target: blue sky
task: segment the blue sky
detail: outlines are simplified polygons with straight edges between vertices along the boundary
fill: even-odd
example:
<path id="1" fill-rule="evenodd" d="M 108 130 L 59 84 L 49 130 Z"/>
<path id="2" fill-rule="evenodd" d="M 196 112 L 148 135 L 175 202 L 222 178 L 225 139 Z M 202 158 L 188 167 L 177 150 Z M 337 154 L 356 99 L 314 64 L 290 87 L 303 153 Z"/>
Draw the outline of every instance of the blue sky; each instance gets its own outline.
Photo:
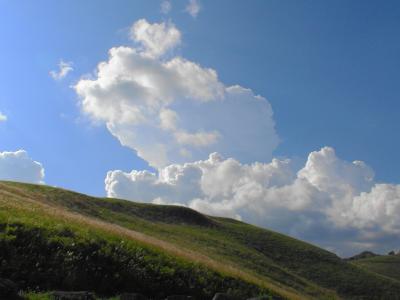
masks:
<path id="1" fill-rule="evenodd" d="M 74 93 L 68 86 L 81 75 L 92 71 L 99 61 L 106 58 L 108 49 L 113 46 L 130 44 L 126 36 L 127 29 L 136 19 L 143 18 L 155 21 L 171 18 L 183 30 L 184 44 L 181 50 L 186 57 L 217 70 L 222 81 L 228 84 L 239 83 L 266 97 L 272 104 L 279 134 L 283 140 L 275 155 L 303 158 L 312 150 L 325 145 L 334 146 L 343 158 L 364 160 L 374 168 L 379 180 L 395 182 L 399 177 L 396 165 L 400 165 L 400 141 L 396 137 L 400 131 L 399 112 L 400 77 L 398 73 L 400 62 L 400 7 L 397 1 L 335 1 L 330 3 L 313 1 L 255 1 L 250 5 L 246 2 L 219 1 L 202 3 L 204 9 L 195 20 L 183 12 L 185 3 L 177 1 L 168 17 L 161 14 L 159 1 L 84 1 L 3 1 L 0 14 L 1 60 L 2 65 L 0 103 L 3 112 L 8 112 L 9 122 L 0 129 L 2 150 L 27 149 L 31 155 L 46 165 L 46 179 L 48 183 L 98 195 L 105 193 L 102 182 L 105 171 L 111 168 L 132 169 L 146 166 L 131 151 L 123 148 L 102 128 L 95 128 L 79 118 Z M 55 69 L 60 58 L 74 62 L 74 72 L 66 81 L 54 82 L 48 75 L 49 70 Z M 77 167 L 80 175 L 76 176 Z"/>
<path id="2" fill-rule="evenodd" d="M 122 45 L 133 47 L 138 43 L 128 38 L 130 27 L 141 18 L 151 23 L 170 22 L 180 30 L 182 42 L 174 53 L 200 65 L 217 71 L 219 80 L 227 86 L 239 84 L 266 98 L 272 106 L 277 134 L 281 142 L 273 151 L 273 157 L 292 159 L 300 167 L 304 165 L 310 152 L 329 146 L 334 148 L 338 157 L 345 161 L 361 160 L 366 162 L 375 172 L 375 182 L 399 183 L 400 147 L 399 133 L 400 93 L 400 3 L 396 1 L 200 1 L 201 10 L 195 19 L 185 11 L 186 1 L 172 1 L 171 12 L 162 14 L 160 7 L 161 1 L 14 1 L 0 0 L 0 67 L 0 111 L 7 116 L 7 121 L 0 123 L 0 151 L 26 150 L 33 159 L 44 164 L 46 183 L 94 195 L 105 196 L 104 179 L 109 170 L 152 170 L 145 161 L 137 156 L 132 148 L 124 147 L 110 133 L 101 122 L 94 121 L 81 112 L 77 92 L 72 88 L 84 75 L 94 74 L 97 64 L 108 59 L 108 49 Z M 54 80 L 48 73 L 57 69 L 60 59 L 72 63 L 73 71 L 61 80 Z"/>

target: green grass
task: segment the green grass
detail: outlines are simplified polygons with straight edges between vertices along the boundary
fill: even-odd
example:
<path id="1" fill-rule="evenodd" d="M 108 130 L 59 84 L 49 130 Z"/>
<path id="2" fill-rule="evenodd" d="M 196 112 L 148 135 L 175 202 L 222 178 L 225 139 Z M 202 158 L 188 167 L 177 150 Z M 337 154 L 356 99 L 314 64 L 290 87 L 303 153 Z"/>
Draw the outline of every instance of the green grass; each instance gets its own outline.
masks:
<path id="1" fill-rule="evenodd" d="M 23 298 L 25 298 L 27 300 L 52 300 L 51 297 L 50 293 L 26 292 L 27 293 L 23 293 Z"/>
<path id="2" fill-rule="evenodd" d="M 0 223 L 0 256 L 2 260 L 0 270 L 1 277 L 9 278 L 25 289 L 51 290 L 55 289 L 68 290 L 89 290 L 103 296 L 115 295 L 121 292 L 139 292 L 160 299 L 172 294 L 184 294 L 193 295 L 201 299 L 211 298 L 213 294 L 220 290 L 229 291 L 233 294 L 247 296 L 270 292 L 255 285 L 215 271 L 193 262 L 171 255 L 153 247 L 128 239 L 122 239 L 117 235 L 94 228 L 83 227 L 81 223 L 76 223 L 56 220 L 42 214 L 38 220 L 31 212 L 10 209 L 2 210 L 1 219 L 7 218 L 7 222 Z"/>
<path id="3" fill-rule="evenodd" d="M 44 242 L 61 243 L 66 251 L 70 251 L 75 238 L 82 242 L 80 250 L 90 246 L 92 242 L 101 246 L 108 255 L 106 259 L 116 259 L 110 250 L 123 240 L 125 257 L 135 257 L 138 250 L 145 251 L 155 261 L 143 263 L 142 267 L 151 273 L 150 278 L 161 278 L 165 283 L 172 279 L 172 286 L 182 279 L 186 287 L 194 286 L 189 292 L 205 295 L 205 299 L 215 291 L 228 291 L 245 295 L 254 295 L 266 292 L 277 297 L 296 299 L 331 299 L 336 298 L 359 299 L 400 299 L 400 282 L 373 273 L 351 263 L 346 262 L 329 252 L 309 244 L 278 233 L 230 219 L 205 216 L 188 208 L 137 203 L 114 199 L 101 199 L 50 187 L 4 182 L 0 186 L 0 221 L 4 224 L 22 225 L 33 230 L 41 229 L 44 235 Z M 73 233 L 73 238 L 60 234 L 66 230 Z M 118 265 L 111 272 L 118 272 L 123 265 Z M 119 290 L 124 291 L 127 287 L 121 286 Z M 72 265 L 79 264 L 76 260 Z M 106 293 L 119 292 L 115 290 Z"/>
<path id="4" fill-rule="evenodd" d="M 378 256 L 367 258 L 356 260 L 352 263 L 361 267 L 366 270 L 371 271 L 390 278 L 400 281 L 400 255 L 381 255 L 383 256 Z"/>

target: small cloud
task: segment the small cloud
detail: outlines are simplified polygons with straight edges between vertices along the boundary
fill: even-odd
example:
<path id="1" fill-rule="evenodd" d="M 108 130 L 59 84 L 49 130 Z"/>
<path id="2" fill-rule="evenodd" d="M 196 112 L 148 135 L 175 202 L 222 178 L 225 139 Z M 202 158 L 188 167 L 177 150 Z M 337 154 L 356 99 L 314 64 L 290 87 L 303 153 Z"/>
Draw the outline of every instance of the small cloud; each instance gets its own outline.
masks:
<path id="1" fill-rule="evenodd" d="M 180 31 L 176 28 L 174 24 L 170 22 L 155 23 L 151 24 L 144 19 L 140 19 L 132 25 L 130 32 L 130 38 L 134 41 L 142 44 L 145 51 L 143 52 L 147 55 L 154 58 L 159 57 L 163 55 L 177 46 L 181 43 L 181 35 Z"/>
<path id="2" fill-rule="evenodd" d="M 171 11 L 172 5 L 170 1 L 169 0 L 165 0 L 161 2 L 161 11 L 163 14 L 167 14 Z"/>
<path id="3" fill-rule="evenodd" d="M 198 1 L 196 0 L 190 0 L 187 6 L 186 7 L 185 11 L 190 14 L 193 18 L 196 18 L 201 9 L 201 7 Z"/>
<path id="4" fill-rule="evenodd" d="M 73 71 L 72 62 L 66 62 L 62 60 L 61 59 L 58 65 L 60 70 L 56 71 L 53 70 L 49 72 L 50 76 L 55 80 L 60 80 L 64 78 L 72 71 Z"/>
<path id="5" fill-rule="evenodd" d="M 44 182 L 45 171 L 42 164 L 36 161 L 29 157 L 28 153 L 24 150 L 20 150 L 13 152 L 9 152 L 5 151 L 0 153 L 0 180 L 5 180 L 25 182 L 30 183 L 43 184 Z"/>
<path id="6" fill-rule="evenodd" d="M 0 122 L 4 122 L 8 120 L 6 119 L 8 119 L 6 115 L 1 112 L 0 113 Z"/>

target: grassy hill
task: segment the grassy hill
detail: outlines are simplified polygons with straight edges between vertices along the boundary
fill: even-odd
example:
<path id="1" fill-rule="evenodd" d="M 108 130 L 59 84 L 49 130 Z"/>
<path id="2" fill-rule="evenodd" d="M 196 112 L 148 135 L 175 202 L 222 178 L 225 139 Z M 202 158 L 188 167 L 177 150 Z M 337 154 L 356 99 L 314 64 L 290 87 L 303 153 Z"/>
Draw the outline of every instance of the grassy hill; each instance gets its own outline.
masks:
<path id="1" fill-rule="evenodd" d="M 0 277 L 10 279 L 26 290 L 91 290 L 100 295 L 110 296 L 123 292 L 133 291 L 140 292 L 157 299 L 173 294 L 193 295 L 198 299 L 210 299 L 215 292 L 226 292 L 243 298 L 260 295 L 269 295 L 275 299 L 400 299 L 400 282 L 372 272 L 357 264 L 348 262 L 325 250 L 281 234 L 227 218 L 210 217 L 184 207 L 145 204 L 113 199 L 94 198 L 85 195 L 51 187 L 0 181 Z"/>
<path id="2" fill-rule="evenodd" d="M 377 273 L 390 278 L 400 281 L 400 255 L 380 255 L 376 256 L 365 258 L 353 260 L 354 264 L 366 270 Z"/>

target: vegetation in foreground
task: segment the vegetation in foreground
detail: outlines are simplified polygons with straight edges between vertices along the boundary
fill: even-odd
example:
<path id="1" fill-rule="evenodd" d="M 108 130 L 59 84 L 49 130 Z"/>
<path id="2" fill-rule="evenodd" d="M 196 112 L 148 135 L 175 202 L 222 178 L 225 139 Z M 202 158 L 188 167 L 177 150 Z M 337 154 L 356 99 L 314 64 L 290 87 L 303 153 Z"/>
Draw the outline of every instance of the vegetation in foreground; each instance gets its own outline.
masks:
<path id="1" fill-rule="evenodd" d="M 90 230 L 82 230 L 76 227 L 56 224 L 48 220 L 46 226 L 36 226 L 27 222 L 20 222 L 0 223 L 0 241 L 1 277 L 10 279 L 23 289 L 28 290 L 83 290 L 94 291 L 101 296 L 111 296 L 122 292 L 139 292 L 155 299 L 164 299 L 167 295 L 180 294 L 192 295 L 199 299 L 210 299 L 217 291 L 227 291 L 232 294 L 245 297 L 269 292 L 251 284 L 219 273 L 199 264 L 186 261 L 136 243 L 128 240 L 122 240 L 112 235 Z"/>
<path id="2" fill-rule="evenodd" d="M 196 296 L 200 299 L 210 299 L 214 293 L 224 291 L 244 297 L 267 294 L 275 298 L 304 299 L 330 299 L 335 298 L 358 299 L 400 299 L 400 282 L 377 274 L 351 263 L 344 261 L 330 252 L 286 236 L 230 219 L 209 217 L 183 207 L 151 205 L 113 199 L 101 199 L 50 187 L 7 182 L 1 182 L 0 187 L 1 258 L 0 276 L 14 280 L 25 289 L 45 291 L 55 289 L 92 290 L 101 295 L 114 295 L 127 291 L 143 292 L 156 298 L 169 294 L 183 293 Z"/>

